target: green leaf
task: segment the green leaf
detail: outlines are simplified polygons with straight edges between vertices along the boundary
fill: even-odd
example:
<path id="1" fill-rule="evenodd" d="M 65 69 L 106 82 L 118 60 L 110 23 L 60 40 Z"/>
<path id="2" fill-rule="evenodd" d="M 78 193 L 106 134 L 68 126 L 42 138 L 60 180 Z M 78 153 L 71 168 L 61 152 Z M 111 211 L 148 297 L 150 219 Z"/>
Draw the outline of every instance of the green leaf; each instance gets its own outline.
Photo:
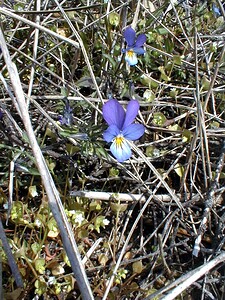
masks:
<path id="1" fill-rule="evenodd" d="M 67 252 L 63 252 L 63 260 L 66 264 L 67 266 L 71 267 L 71 265 L 68 257 L 66 253 Z"/>
<path id="2" fill-rule="evenodd" d="M 54 139 L 56 138 L 56 133 L 49 127 L 47 127 L 46 130 L 46 136 L 50 137 Z"/>
<path id="3" fill-rule="evenodd" d="M 164 42 L 165 47 L 166 51 L 166 53 L 172 53 L 172 52 L 174 49 L 174 44 L 172 39 L 170 38 L 166 38 Z"/>
<path id="4" fill-rule="evenodd" d="M 34 221 L 34 226 L 38 227 L 39 228 L 43 226 L 44 225 L 45 225 L 47 219 L 47 215 L 44 215 L 43 213 L 41 214 L 37 214 Z"/>
<path id="5" fill-rule="evenodd" d="M 146 89 L 143 95 L 143 97 L 147 102 L 151 102 L 155 100 L 155 95 L 151 90 L 147 89 L 147 91 Z"/>
<path id="6" fill-rule="evenodd" d="M 65 273 L 65 269 L 58 263 L 57 263 L 52 267 L 51 272 L 52 270 L 52 275 L 56 276 L 57 275 L 61 275 Z"/>
<path id="7" fill-rule="evenodd" d="M 174 170 L 180 178 L 181 177 L 184 175 L 184 171 L 185 171 L 183 166 L 179 163 L 174 166 Z"/>
<path id="8" fill-rule="evenodd" d="M 220 175 L 220 179 L 225 179 L 225 173 L 223 172 L 221 172 Z M 212 171 L 212 178 L 214 179 L 216 175 L 216 172 L 214 171 Z"/>
<path id="9" fill-rule="evenodd" d="M 14 220 L 22 219 L 23 217 L 23 203 L 19 201 L 17 201 L 13 203 L 11 214 L 11 219 Z"/>
<path id="10" fill-rule="evenodd" d="M 158 27 L 157 29 L 156 27 L 156 32 L 161 35 L 165 35 L 168 34 L 168 30 L 164 27 Z"/>
<path id="11" fill-rule="evenodd" d="M 95 219 L 94 225 L 94 229 L 99 233 L 100 233 L 100 227 L 106 228 L 105 227 L 107 224 L 108 226 L 109 221 L 105 218 L 106 217 L 101 215 L 99 216 Z"/>
<path id="12" fill-rule="evenodd" d="M 216 121 L 211 121 L 213 122 L 210 122 L 209 126 L 210 124 L 210 128 L 216 129 L 220 127 L 220 123 Z"/>
<path id="13" fill-rule="evenodd" d="M 67 129 L 61 130 L 59 131 L 59 135 L 63 137 L 70 138 L 68 137 L 72 137 L 78 133 L 78 128 L 72 127 Z"/>
<path id="14" fill-rule="evenodd" d="M 155 293 L 156 291 L 157 293 L 157 289 L 153 288 L 152 288 L 147 291 L 145 296 L 149 296 Z M 157 297 L 155 297 L 151 300 L 159 300 L 159 299 L 158 295 Z"/>
<path id="15" fill-rule="evenodd" d="M 127 210 L 128 204 L 124 204 L 112 202 L 111 201 L 110 206 L 113 212 L 117 214 L 123 212 Z"/>
<path id="16" fill-rule="evenodd" d="M 64 285 L 64 289 L 66 288 L 66 292 L 68 293 L 72 290 L 74 289 L 75 281 L 74 277 L 71 275 L 67 275 L 69 276 L 64 276 L 65 284 L 66 282 L 66 287 Z"/>
<path id="17" fill-rule="evenodd" d="M 186 143 L 191 141 L 192 137 L 193 136 L 191 131 L 186 129 L 184 129 L 182 135 L 182 141 Z"/>
<path id="18" fill-rule="evenodd" d="M 157 88 L 159 85 L 159 83 L 152 78 L 151 78 L 148 76 L 144 74 L 142 76 L 141 74 L 140 81 L 143 85 L 148 87 L 149 88 Z"/>
<path id="19" fill-rule="evenodd" d="M 167 82 L 171 80 L 172 79 L 168 76 L 167 75 L 165 72 L 165 68 L 163 66 L 159 66 L 161 67 L 158 67 L 158 69 L 161 73 L 161 78 L 165 81 Z"/>
<path id="20" fill-rule="evenodd" d="M 120 284 L 122 281 L 122 279 L 126 279 L 126 278 L 128 271 L 126 269 L 122 268 L 118 270 L 115 278 L 115 282 L 118 284 Z"/>
<path id="21" fill-rule="evenodd" d="M 67 143 L 66 145 L 66 149 L 69 154 L 70 155 L 74 155 L 74 154 L 79 152 L 80 151 L 80 147 L 76 146 L 72 144 Z"/>
<path id="22" fill-rule="evenodd" d="M 24 9 L 24 7 L 25 3 L 19 2 L 17 3 L 13 6 L 13 7 L 15 11 L 23 11 Z"/>
<path id="23" fill-rule="evenodd" d="M 41 258 L 39 258 L 35 260 L 35 263 L 34 261 L 36 271 L 40 272 L 38 273 L 40 274 L 44 274 L 45 272 L 45 259 Z"/>
<path id="24" fill-rule="evenodd" d="M 171 89 L 169 93 L 170 97 L 175 98 L 176 98 L 178 94 L 178 90 L 174 88 L 172 89 Z"/>
<path id="25" fill-rule="evenodd" d="M 49 230 L 48 235 L 48 237 L 52 237 L 53 238 L 58 236 L 59 232 L 57 225 L 57 224 L 54 218 L 52 218 L 48 221 L 47 225 Z"/>
<path id="26" fill-rule="evenodd" d="M 166 121 L 167 120 L 163 113 L 159 112 L 157 112 L 153 114 L 153 119 L 152 121 L 153 125 L 162 127 Z"/>
<path id="27" fill-rule="evenodd" d="M 202 80 L 201 81 L 201 90 L 206 91 L 208 91 L 210 86 L 210 80 L 205 77 L 207 76 L 203 76 Z"/>
<path id="28" fill-rule="evenodd" d="M 31 248 L 35 255 L 39 254 L 38 253 L 41 249 L 41 247 L 39 243 L 35 242 L 31 244 Z"/>
<path id="29" fill-rule="evenodd" d="M 29 186 L 29 196 L 33 198 L 38 196 L 37 190 L 36 186 Z"/>
<path id="30" fill-rule="evenodd" d="M 96 155 L 100 158 L 107 158 L 108 157 L 108 153 L 106 151 L 103 147 L 100 146 L 96 148 L 95 151 Z"/>
<path id="31" fill-rule="evenodd" d="M 143 270 L 143 265 L 141 260 L 136 262 L 135 262 L 132 264 L 133 274 L 141 274 Z"/>
<path id="32" fill-rule="evenodd" d="M 43 277 L 39 277 L 39 279 L 35 281 L 35 285 L 34 283 L 36 289 L 35 290 L 35 294 L 39 295 L 40 296 L 46 292 L 47 290 L 47 285 Z"/>
<path id="33" fill-rule="evenodd" d="M 99 200 L 94 200 L 96 201 L 91 202 L 89 206 L 91 212 L 92 211 L 97 211 L 101 210 L 101 201 Z"/>
<path id="34" fill-rule="evenodd" d="M 107 255 L 103 253 L 101 253 L 98 257 L 98 261 L 102 266 L 106 266 L 106 264 L 108 260 L 109 259 Z"/>
<path id="35" fill-rule="evenodd" d="M 170 125 L 168 128 L 169 130 L 176 131 L 181 131 L 182 130 L 180 126 L 177 124 L 172 124 L 174 125 Z"/>
<path id="36" fill-rule="evenodd" d="M 76 82 L 76 85 L 79 87 L 85 87 L 94 88 L 95 86 L 91 77 L 85 76 L 83 77 Z M 100 82 L 100 78 L 96 77 L 97 84 L 98 83 Z"/>
<path id="37" fill-rule="evenodd" d="M 120 172 L 119 169 L 113 167 L 109 169 L 109 177 L 118 177 Z"/>
<path id="38" fill-rule="evenodd" d="M 118 13 L 114 12 L 113 12 L 109 14 L 109 23 L 114 26 L 118 26 L 120 21 L 120 15 Z"/>
<path id="39" fill-rule="evenodd" d="M 115 60 L 112 56 L 112 55 L 107 54 L 103 53 L 103 56 L 108 59 L 111 64 L 114 70 L 117 65 L 117 62 Z"/>
<path id="40" fill-rule="evenodd" d="M 182 56 L 180 55 L 173 55 L 173 60 L 175 64 L 180 66 L 182 63 Z"/>
<path id="41" fill-rule="evenodd" d="M 69 92 L 67 88 L 65 87 L 61 87 L 61 92 L 62 96 L 67 97 L 69 96 Z"/>
<path id="42" fill-rule="evenodd" d="M 154 146 L 152 145 L 150 145 L 146 147 L 146 156 L 149 157 L 153 158 L 156 157 L 160 156 L 160 150 Z"/>

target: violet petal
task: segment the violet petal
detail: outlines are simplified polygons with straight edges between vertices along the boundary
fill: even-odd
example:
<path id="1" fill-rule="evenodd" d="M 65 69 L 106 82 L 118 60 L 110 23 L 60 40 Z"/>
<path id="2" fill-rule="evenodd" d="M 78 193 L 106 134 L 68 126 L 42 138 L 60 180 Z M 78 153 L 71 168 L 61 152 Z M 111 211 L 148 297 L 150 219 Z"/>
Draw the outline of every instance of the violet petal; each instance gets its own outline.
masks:
<path id="1" fill-rule="evenodd" d="M 145 50 L 141 47 L 134 47 L 133 50 L 136 54 L 140 55 L 145 53 Z"/>
<path id="2" fill-rule="evenodd" d="M 133 99 L 131 100 L 130 100 L 127 106 L 127 109 L 125 118 L 122 129 L 124 130 L 129 125 L 133 122 L 136 117 L 138 113 L 139 107 L 139 102 L 137 100 Z"/>
<path id="3" fill-rule="evenodd" d="M 125 138 L 120 146 L 119 144 L 118 146 L 115 139 L 110 148 L 110 150 L 114 156 L 119 162 L 123 162 L 131 157 L 132 154 L 131 151 L 130 147 Z"/>
<path id="4" fill-rule="evenodd" d="M 137 64 L 138 62 L 136 53 L 133 51 L 127 51 L 125 57 L 125 61 L 131 66 L 133 66 Z"/>
<path id="5" fill-rule="evenodd" d="M 4 114 L 2 110 L 0 108 L 0 121 L 2 119 Z"/>
<path id="6" fill-rule="evenodd" d="M 138 139 L 143 135 L 145 131 L 145 127 L 141 124 L 131 124 L 125 128 L 122 132 L 123 136 L 128 140 L 132 140 L 133 141 Z"/>
<path id="7" fill-rule="evenodd" d="M 142 47 L 146 41 L 146 35 L 145 34 L 141 34 L 137 36 L 137 41 L 136 39 L 135 47 Z"/>
<path id="8" fill-rule="evenodd" d="M 112 142 L 115 137 L 120 134 L 120 131 L 116 125 L 111 125 L 107 128 L 108 129 L 104 131 L 103 136 L 104 140 L 109 143 L 110 142 Z"/>
<path id="9" fill-rule="evenodd" d="M 127 28 L 126 28 L 123 34 L 126 41 L 128 45 L 128 47 L 131 47 L 135 45 L 136 34 L 135 30 L 130 27 L 129 27 Z"/>
<path id="10" fill-rule="evenodd" d="M 119 102 L 115 99 L 111 99 L 103 105 L 103 110 L 102 108 L 103 113 L 103 117 L 108 124 L 109 125 L 116 125 L 121 131 L 124 122 L 125 116 L 125 112 L 123 108 Z"/>

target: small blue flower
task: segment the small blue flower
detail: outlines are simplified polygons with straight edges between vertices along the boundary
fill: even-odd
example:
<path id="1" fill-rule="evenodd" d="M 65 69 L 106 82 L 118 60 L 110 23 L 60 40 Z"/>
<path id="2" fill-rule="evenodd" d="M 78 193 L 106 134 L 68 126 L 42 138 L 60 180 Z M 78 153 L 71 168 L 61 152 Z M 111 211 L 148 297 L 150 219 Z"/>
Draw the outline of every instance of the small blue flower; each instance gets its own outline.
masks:
<path id="1" fill-rule="evenodd" d="M 135 30 L 130 27 L 128 27 L 124 32 L 123 34 L 125 39 L 127 43 L 127 48 L 125 49 L 123 49 L 123 53 L 125 53 L 125 59 L 130 66 L 133 66 L 137 64 L 137 55 L 140 55 L 145 53 L 145 51 L 143 48 L 143 46 L 146 41 L 146 36 L 145 34 L 141 34 L 136 37 L 136 33 Z"/>
<path id="2" fill-rule="evenodd" d="M 70 106 L 68 101 L 67 99 L 63 113 L 63 116 L 59 116 L 59 121 L 61 124 L 62 125 L 71 126 L 73 122 L 73 110 Z"/>
<path id="3" fill-rule="evenodd" d="M 109 126 L 107 130 L 103 133 L 103 137 L 105 141 L 109 143 L 112 142 L 110 150 L 115 157 L 120 163 L 130 158 L 132 154 L 128 141 L 133 141 L 138 139 L 144 134 L 145 128 L 142 124 L 134 124 L 133 122 L 137 115 L 139 109 L 139 105 L 138 101 L 133 99 L 128 103 L 126 113 L 121 104 L 115 99 L 111 99 L 103 105 L 103 117 Z"/>
<path id="4" fill-rule="evenodd" d="M 2 110 L 0 108 L 0 121 L 2 119 L 4 114 Z"/>
<path id="5" fill-rule="evenodd" d="M 216 17 L 220 17 L 222 15 L 220 10 L 216 5 L 214 2 L 212 5 L 212 9 Z"/>

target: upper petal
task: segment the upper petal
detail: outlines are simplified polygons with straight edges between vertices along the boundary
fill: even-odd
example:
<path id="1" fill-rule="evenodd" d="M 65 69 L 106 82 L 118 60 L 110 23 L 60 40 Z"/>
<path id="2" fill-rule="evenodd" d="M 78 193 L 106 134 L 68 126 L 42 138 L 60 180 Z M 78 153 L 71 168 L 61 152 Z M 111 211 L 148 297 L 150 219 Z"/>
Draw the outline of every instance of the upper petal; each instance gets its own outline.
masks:
<path id="1" fill-rule="evenodd" d="M 146 35 L 145 34 L 141 34 L 139 35 L 138 35 L 136 40 L 135 47 L 142 47 L 143 45 L 146 41 Z"/>
<path id="2" fill-rule="evenodd" d="M 104 131 L 103 136 L 104 140 L 109 143 L 109 142 L 113 142 L 112 141 L 120 132 L 120 131 L 116 125 L 111 125 L 107 128 L 108 129 Z"/>
<path id="3" fill-rule="evenodd" d="M 128 140 L 132 140 L 133 141 L 138 139 L 143 135 L 145 131 L 145 127 L 141 124 L 131 124 L 125 128 L 122 132 L 123 136 Z"/>
<path id="4" fill-rule="evenodd" d="M 136 117 L 138 113 L 139 107 L 139 102 L 137 100 L 133 99 L 131 100 L 130 100 L 127 106 L 126 114 L 122 129 L 124 130 L 129 125 L 133 122 Z"/>
<path id="5" fill-rule="evenodd" d="M 103 113 L 103 117 L 108 124 L 109 125 L 116 125 L 121 131 L 124 122 L 125 116 L 125 112 L 123 108 L 119 102 L 115 99 L 111 99 L 103 105 L 103 110 L 102 108 Z"/>
<path id="6" fill-rule="evenodd" d="M 123 34 L 126 41 L 128 45 L 128 47 L 132 47 L 135 44 L 136 34 L 135 30 L 130 27 L 129 27 L 127 28 L 126 28 Z"/>
<path id="7" fill-rule="evenodd" d="M 126 139 L 124 139 L 121 145 L 122 146 L 118 146 L 115 140 L 114 141 L 111 146 L 110 149 L 110 150 L 114 156 L 119 162 L 123 162 L 131 157 L 132 154 L 131 151 L 130 147 L 126 141 Z"/>

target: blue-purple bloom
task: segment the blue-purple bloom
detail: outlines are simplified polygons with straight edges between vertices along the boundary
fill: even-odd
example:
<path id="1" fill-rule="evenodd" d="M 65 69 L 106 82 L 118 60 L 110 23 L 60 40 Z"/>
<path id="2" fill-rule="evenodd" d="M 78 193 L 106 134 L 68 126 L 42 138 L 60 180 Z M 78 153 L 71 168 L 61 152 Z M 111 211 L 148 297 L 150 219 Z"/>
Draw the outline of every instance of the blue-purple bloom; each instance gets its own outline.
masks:
<path id="1" fill-rule="evenodd" d="M 124 32 L 123 34 L 125 39 L 127 43 L 127 48 L 122 50 L 125 54 L 125 59 L 130 66 L 133 66 L 137 64 L 137 55 L 140 55 L 145 53 L 145 51 L 143 48 L 143 46 L 146 41 L 146 36 L 145 34 L 141 34 L 137 36 L 135 30 L 130 27 L 128 27 Z"/>
<path id="2" fill-rule="evenodd" d="M 68 101 L 67 99 L 63 113 L 63 116 L 59 116 L 59 121 L 61 124 L 62 125 L 71 126 L 73 122 L 73 110 L 70 106 Z"/>
<path id="3" fill-rule="evenodd" d="M 212 5 L 212 9 L 216 17 L 220 17 L 222 15 L 220 10 L 216 5 L 214 2 Z"/>
<path id="4" fill-rule="evenodd" d="M 109 126 L 107 130 L 103 133 L 103 137 L 106 142 L 112 142 L 110 149 L 112 153 L 119 162 L 122 162 L 130 158 L 132 154 L 128 141 L 133 141 L 138 139 L 144 134 L 145 128 L 142 124 L 135 124 L 133 123 L 138 113 L 139 108 L 139 104 L 137 100 L 133 99 L 128 103 L 126 112 L 119 102 L 115 99 L 111 99 L 103 105 L 103 117 Z"/>
<path id="5" fill-rule="evenodd" d="M 0 121 L 2 119 L 4 114 L 2 110 L 0 108 Z"/>

